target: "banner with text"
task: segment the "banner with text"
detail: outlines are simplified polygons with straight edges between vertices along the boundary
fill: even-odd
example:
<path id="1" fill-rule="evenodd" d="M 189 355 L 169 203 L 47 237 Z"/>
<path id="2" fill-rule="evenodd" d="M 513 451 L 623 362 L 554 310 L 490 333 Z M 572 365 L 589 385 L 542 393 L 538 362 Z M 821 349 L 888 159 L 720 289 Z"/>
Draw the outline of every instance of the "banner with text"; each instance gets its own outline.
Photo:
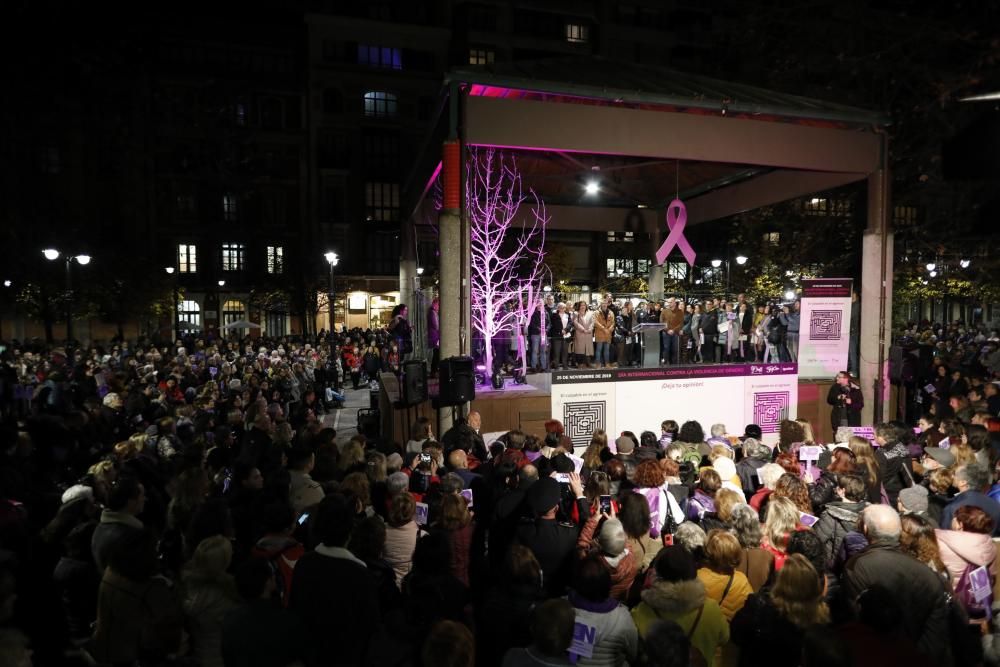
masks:
<path id="1" fill-rule="evenodd" d="M 799 377 L 811 379 L 831 379 L 839 372 L 847 369 L 850 338 L 850 325 L 852 280 L 848 278 L 802 279 L 802 298 L 800 304 L 800 328 L 798 357 Z"/>
<path id="2" fill-rule="evenodd" d="M 628 430 L 638 434 L 648 429 L 659 436 L 661 421 L 672 418 L 679 423 L 689 420 L 698 420 L 707 433 L 712 424 L 724 423 L 731 434 L 742 434 L 747 424 L 755 423 L 761 426 L 764 441 L 770 444 L 777 442 L 780 420 L 796 418 L 798 379 L 796 364 L 774 363 L 639 369 L 614 369 L 587 371 L 557 371 L 552 374 L 551 410 L 553 418 L 562 421 L 566 435 L 572 439 L 576 448 L 586 448 L 595 429 L 604 429 L 612 441 L 621 431 Z"/>

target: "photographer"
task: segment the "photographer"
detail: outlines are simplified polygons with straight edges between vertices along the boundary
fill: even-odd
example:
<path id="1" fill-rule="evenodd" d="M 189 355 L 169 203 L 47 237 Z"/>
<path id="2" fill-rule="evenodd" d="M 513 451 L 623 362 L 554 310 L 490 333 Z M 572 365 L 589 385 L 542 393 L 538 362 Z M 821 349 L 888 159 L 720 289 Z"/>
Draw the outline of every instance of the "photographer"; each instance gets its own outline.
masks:
<path id="1" fill-rule="evenodd" d="M 861 426 L 861 411 L 864 405 L 864 401 L 860 388 L 853 380 L 848 370 L 837 374 L 835 382 L 830 388 L 827 399 L 828 404 L 832 406 L 831 417 L 831 426 L 834 433 L 841 426 Z"/>

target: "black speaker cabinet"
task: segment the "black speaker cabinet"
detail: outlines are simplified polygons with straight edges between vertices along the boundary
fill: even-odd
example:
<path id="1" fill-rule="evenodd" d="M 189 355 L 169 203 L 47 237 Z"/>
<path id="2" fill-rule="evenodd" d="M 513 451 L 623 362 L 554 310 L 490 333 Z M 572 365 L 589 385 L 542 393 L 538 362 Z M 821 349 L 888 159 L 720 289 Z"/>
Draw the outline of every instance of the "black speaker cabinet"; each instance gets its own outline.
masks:
<path id="1" fill-rule="evenodd" d="M 403 363 L 401 380 L 402 388 L 402 402 L 408 405 L 415 405 L 424 402 L 428 399 L 427 382 L 427 369 L 424 360 L 410 360 Z"/>
<path id="2" fill-rule="evenodd" d="M 475 399 L 475 373 L 474 362 L 471 357 L 452 357 L 440 361 L 440 379 L 439 400 L 442 405 L 460 405 Z"/>

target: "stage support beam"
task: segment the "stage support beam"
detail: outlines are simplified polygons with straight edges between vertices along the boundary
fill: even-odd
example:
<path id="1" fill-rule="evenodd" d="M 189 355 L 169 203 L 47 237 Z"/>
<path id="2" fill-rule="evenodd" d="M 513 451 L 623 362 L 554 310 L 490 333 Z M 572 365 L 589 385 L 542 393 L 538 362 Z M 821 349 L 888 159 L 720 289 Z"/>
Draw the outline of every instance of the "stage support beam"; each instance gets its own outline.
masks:
<path id="1" fill-rule="evenodd" d="M 861 312 L 860 333 L 860 382 L 865 401 L 861 423 L 869 425 L 884 421 L 884 406 L 888 405 L 890 388 L 888 376 L 889 347 L 891 340 L 893 260 L 893 234 L 890 228 L 890 174 L 888 166 L 888 140 L 883 136 L 881 167 L 868 176 L 868 225 L 863 235 L 860 301 Z"/>

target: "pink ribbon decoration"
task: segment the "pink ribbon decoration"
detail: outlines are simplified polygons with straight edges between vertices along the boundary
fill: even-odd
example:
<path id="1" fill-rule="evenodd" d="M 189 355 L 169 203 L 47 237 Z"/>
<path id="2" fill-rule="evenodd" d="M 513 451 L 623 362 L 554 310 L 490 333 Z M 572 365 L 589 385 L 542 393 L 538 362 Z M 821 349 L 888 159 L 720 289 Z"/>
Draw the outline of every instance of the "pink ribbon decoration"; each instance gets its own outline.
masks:
<path id="1" fill-rule="evenodd" d="M 684 235 L 684 230 L 687 220 L 686 206 L 680 199 L 673 199 L 667 207 L 666 218 L 669 234 L 655 255 L 657 264 L 661 265 L 665 262 L 671 251 L 675 246 L 680 249 L 688 264 L 694 266 L 696 253 Z"/>

